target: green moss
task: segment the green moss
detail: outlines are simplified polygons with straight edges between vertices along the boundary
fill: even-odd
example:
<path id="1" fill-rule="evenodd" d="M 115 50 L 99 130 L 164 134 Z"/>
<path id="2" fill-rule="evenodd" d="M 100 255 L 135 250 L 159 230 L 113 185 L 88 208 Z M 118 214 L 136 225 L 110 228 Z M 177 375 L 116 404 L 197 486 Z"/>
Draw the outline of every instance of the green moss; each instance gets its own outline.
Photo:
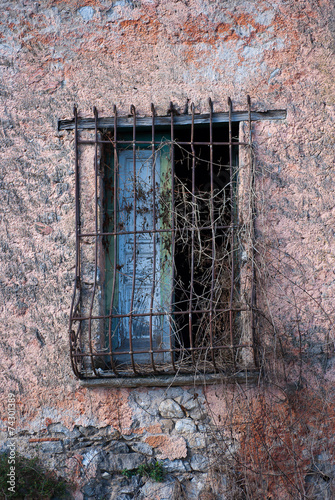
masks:
<path id="1" fill-rule="evenodd" d="M 122 474 L 128 478 L 130 478 L 134 475 L 138 475 L 142 477 L 148 477 L 152 479 L 157 482 L 163 482 L 165 474 L 162 462 L 155 461 L 157 462 L 146 464 L 142 464 L 137 468 L 132 470 L 126 469 L 122 469 Z"/>
<path id="2" fill-rule="evenodd" d="M 9 477 L 10 466 L 8 462 L 8 456 L 5 452 L 0 455 L 0 500 L 14 499 L 23 500 L 50 500 L 54 498 L 61 499 L 72 498 L 69 490 L 72 486 L 65 481 L 57 477 L 54 472 L 46 470 L 40 463 L 38 458 L 27 458 L 17 455 L 15 458 L 15 484 L 14 491 L 9 491 L 10 484 L 8 483 Z"/>

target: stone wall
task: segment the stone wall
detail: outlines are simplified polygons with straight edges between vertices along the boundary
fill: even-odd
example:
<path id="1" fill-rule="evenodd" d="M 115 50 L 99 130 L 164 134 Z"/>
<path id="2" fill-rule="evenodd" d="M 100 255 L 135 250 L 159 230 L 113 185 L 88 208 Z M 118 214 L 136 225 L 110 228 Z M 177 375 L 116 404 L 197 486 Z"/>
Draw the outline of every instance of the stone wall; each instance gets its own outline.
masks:
<path id="1" fill-rule="evenodd" d="M 197 498 L 201 495 L 215 491 L 223 493 L 226 488 L 223 472 L 213 474 L 218 459 L 222 460 L 224 455 L 228 461 L 232 452 L 233 438 L 219 436 L 219 430 L 211 424 L 204 405 L 205 401 L 202 390 L 175 388 L 171 389 L 152 389 L 149 393 L 144 390 L 131 391 L 128 395 L 128 403 L 132 413 L 131 428 L 122 428 L 122 413 L 120 417 L 120 424 L 102 426 L 86 425 L 67 426 L 61 423 L 49 423 L 52 419 L 46 419 L 45 427 L 38 431 L 23 431 L 17 435 L 18 450 L 23 454 L 28 453 L 37 456 L 51 469 L 56 469 L 80 488 L 85 498 L 92 500 L 96 498 L 121 498 L 125 500 L 129 498 L 154 498 L 156 494 L 161 498 Z M 129 478 L 124 473 L 136 470 L 141 464 L 162 464 L 165 479 L 160 482 L 135 474 Z M 218 453 L 215 438 L 225 445 L 225 453 Z M 109 391 L 104 389 L 106 398 Z M 82 496 L 77 491 L 77 497 Z"/>
<path id="2" fill-rule="evenodd" d="M 174 498 L 225 498 L 244 497 L 302 498 L 331 498 L 334 472 L 333 384 L 335 373 L 333 350 L 335 280 L 333 176 L 334 140 L 334 6 L 331 0 L 263 1 L 221 0 L 114 1 L 108 0 L 3 0 L 0 29 L 1 187 L 1 341 L 2 441 L 4 450 L 8 444 L 7 394 L 12 391 L 16 399 L 15 447 L 27 456 L 40 455 L 45 463 L 77 484 L 76 498 Z M 190 98 L 198 113 L 207 111 L 208 96 L 212 98 L 215 111 L 227 111 L 227 96 L 232 98 L 236 111 L 246 109 L 246 95 L 251 95 L 253 110 L 288 109 L 285 122 L 256 122 L 253 127 L 257 210 L 257 339 L 262 377 L 255 386 L 235 384 L 205 387 L 154 389 L 84 388 L 71 372 L 68 343 L 68 318 L 72 294 L 75 257 L 74 164 L 73 132 L 57 132 L 58 119 L 70 118 L 76 102 L 82 116 L 92 116 L 93 104 L 102 116 L 111 116 L 114 103 L 124 115 L 133 103 L 140 115 L 149 115 L 152 101 L 160 115 L 165 115 L 171 99 L 180 110 Z M 161 484 L 138 476 L 128 479 L 119 472 L 151 459 L 162 461 L 168 474 Z"/>

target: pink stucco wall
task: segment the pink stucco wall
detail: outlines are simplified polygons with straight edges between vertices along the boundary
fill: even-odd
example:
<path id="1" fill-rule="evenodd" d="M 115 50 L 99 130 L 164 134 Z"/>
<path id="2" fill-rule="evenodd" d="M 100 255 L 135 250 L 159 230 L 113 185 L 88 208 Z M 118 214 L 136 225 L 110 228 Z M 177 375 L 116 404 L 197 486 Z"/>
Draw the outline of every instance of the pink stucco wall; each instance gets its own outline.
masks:
<path id="1" fill-rule="evenodd" d="M 332 434 L 330 403 L 335 372 L 333 359 L 335 270 L 334 230 L 335 222 L 333 165 L 334 157 L 334 6 L 331 0 L 266 1 L 172 0 L 163 1 L 43 0 L 39 2 L 3 0 L 0 33 L 1 198 L 1 382 L 3 413 L 2 440 L 6 440 L 6 395 L 10 391 L 17 395 L 17 430 L 41 434 L 52 424 L 60 423 L 71 430 L 75 426 L 109 427 L 127 437 L 140 427 L 143 441 L 161 449 L 161 457 L 185 458 L 187 439 L 180 435 L 180 453 L 173 451 L 169 428 L 161 429 L 158 417 L 147 418 L 132 401 L 138 390 L 83 388 L 71 372 L 68 350 L 68 320 L 74 276 L 74 161 L 73 132 L 57 132 L 57 120 L 71 117 L 74 102 L 78 104 L 81 116 L 91 116 L 93 104 L 102 116 L 111 116 L 114 103 L 125 114 L 133 103 L 140 115 L 149 114 L 151 101 L 156 104 L 158 113 L 164 116 L 171 100 L 182 109 L 187 99 L 194 101 L 197 112 L 206 112 L 208 96 L 214 101 L 214 111 L 227 111 L 227 96 L 232 98 L 235 109 L 246 109 L 246 95 L 251 95 L 253 110 L 287 109 L 286 121 L 254 123 L 253 135 L 256 164 L 258 345 L 264 377 L 259 388 L 213 387 L 197 391 L 206 397 L 208 414 L 218 428 L 228 417 L 246 464 L 255 449 L 261 458 L 265 448 L 257 425 L 266 407 L 271 429 L 267 450 L 276 438 L 275 429 L 281 429 L 280 440 L 286 443 L 284 457 L 275 456 L 282 469 L 289 453 L 296 446 L 297 477 L 305 478 L 315 456 L 328 452 L 328 461 L 334 460 L 333 442 L 329 438 L 327 448 L 318 433 L 318 422 L 323 421 L 325 437 Z M 245 399 L 231 416 L 231 406 L 225 403 L 227 398 Z M 267 489 L 285 495 L 288 490 L 267 480 Z M 143 399 L 151 400 L 156 391 L 143 389 Z M 170 394 L 158 390 L 157 404 Z M 308 441 L 304 425 L 310 426 L 312 436 Z M 29 453 L 28 441 L 24 441 L 24 451 Z M 293 428 L 284 427 L 290 417 Z M 251 422 L 246 432 L 245 418 Z"/>

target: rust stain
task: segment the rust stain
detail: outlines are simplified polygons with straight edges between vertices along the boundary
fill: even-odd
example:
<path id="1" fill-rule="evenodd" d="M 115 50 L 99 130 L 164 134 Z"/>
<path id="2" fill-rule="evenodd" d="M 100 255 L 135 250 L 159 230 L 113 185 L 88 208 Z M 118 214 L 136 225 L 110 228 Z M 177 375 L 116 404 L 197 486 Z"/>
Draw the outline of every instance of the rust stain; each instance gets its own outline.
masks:
<path id="1" fill-rule="evenodd" d="M 60 441 L 60 438 L 55 438 L 51 437 L 49 438 L 33 438 L 29 439 L 29 443 L 41 442 L 56 441 Z"/>

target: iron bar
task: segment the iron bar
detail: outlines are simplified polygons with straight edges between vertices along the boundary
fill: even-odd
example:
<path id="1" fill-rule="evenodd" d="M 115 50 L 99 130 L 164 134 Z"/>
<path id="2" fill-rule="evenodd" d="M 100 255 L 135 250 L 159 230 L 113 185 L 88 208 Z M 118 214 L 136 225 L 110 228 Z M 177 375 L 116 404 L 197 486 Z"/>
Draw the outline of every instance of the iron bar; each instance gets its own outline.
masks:
<path id="1" fill-rule="evenodd" d="M 92 355 L 92 334 L 91 330 L 92 322 L 92 314 L 95 296 L 96 290 L 97 279 L 98 259 L 98 235 L 95 239 L 94 264 L 94 283 L 92 292 L 88 324 L 89 349 L 91 362 L 92 364 L 92 369 L 95 375 L 98 376 L 94 365 L 94 361 Z M 94 168 L 95 182 L 94 186 L 95 191 L 94 198 L 95 222 L 95 232 L 98 233 L 98 145 L 96 141 L 95 147 L 94 162 Z M 97 110 L 94 106 L 93 110 L 95 121 L 95 140 L 97 141 L 98 137 L 98 128 L 97 126 L 98 114 Z"/>
<path id="2" fill-rule="evenodd" d="M 154 232 L 157 233 L 169 233 L 173 231 L 170 229 L 157 229 L 156 227 L 155 231 L 151 230 L 139 230 L 135 232 L 133 231 L 122 231 L 110 232 L 88 233 L 82 233 L 78 235 L 81 238 L 100 236 L 111 236 L 120 235 L 143 234 L 150 234 Z M 217 230 L 220 229 L 231 229 L 235 227 L 242 227 L 237 224 L 233 225 L 235 226 L 230 225 L 224 226 L 215 226 Z M 188 227 L 182 228 L 175 227 L 175 232 L 188 230 L 190 231 L 193 229 Z M 197 228 L 198 231 L 204 230 L 212 230 L 211 226 L 205 226 Z"/>
<path id="3" fill-rule="evenodd" d="M 228 97 L 229 117 L 229 164 L 230 180 L 231 220 L 231 225 L 234 225 L 235 216 L 234 193 L 234 174 L 233 170 L 232 147 L 232 125 L 231 121 L 232 109 L 232 102 L 230 97 Z M 233 345 L 233 321 L 232 308 L 234 293 L 235 271 L 235 248 L 234 228 L 231 232 L 231 279 L 230 302 L 230 313 L 229 317 L 230 329 L 230 335 L 231 345 Z M 232 349 L 233 363 L 235 369 L 235 353 L 233 347 Z"/>
<path id="4" fill-rule="evenodd" d="M 192 352 L 200 351 L 204 351 L 208 350 L 208 346 L 200 346 L 198 347 L 188 348 L 187 351 L 194 351 Z M 221 345 L 217 346 L 213 345 L 213 350 L 220 350 L 224 349 L 227 350 L 231 350 L 232 346 L 230 345 Z M 132 353 L 129 351 L 117 351 L 119 352 L 114 352 L 114 356 L 120 356 L 129 355 Z M 241 348 L 252 347 L 252 343 L 248 344 L 239 344 L 233 345 L 234 349 Z M 154 351 L 155 354 L 164 353 L 170 353 L 172 349 L 158 349 Z M 109 353 L 103 352 L 92 353 L 94 357 L 100 357 L 109 356 Z M 148 350 L 138 349 L 140 350 L 136 350 L 136 354 L 147 354 L 151 352 Z M 171 352 L 184 352 L 186 348 L 173 348 Z M 80 357 L 88 357 L 88 353 L 78 353 L 77 356 Z"/>
<path id="5" fill-rule="evenodd" d="M 207 101 L 209 102 L 210 114 L 209 123 L 210 143 L 209 141 L 210 155 L 210 207 L 211 237 L 211 281 L 210 304 L 209 323 L 210 343 L 210 347 L 211 355 L 214 367 L 216 369 L 215 359 L 213 351 L 213 301 L 215 281 L 216 250 L 215 238 L 214 205 L 213 195 L 214 189 L 213 159 L 213 104 L 211 98 Z"/>
<path id="6" fill-rule="evenodd" d="M 80 244 L 79 235 L 81 227 L 80 219 L 79 174 L 78 149 L 78 129 L 77 125 L 78 121 L 78 116 L 77 107 L 75 104 L 73 111 L 74 115 L 75 131 L 74 144 L 75 142 L 75 209 L 76 231 L 76 248 L 75 271 L 75 276 L 74 287 L 70 310 L 69 331 L 70 332 L 69 337 L 71 358 L 71 362 L 74 373 L 80 378 L 81 376 L 80 371 L 74 361 L 74 345 L 77 347 L 81 324 L 78 327 L 77 336 L 72 328 L 72 320 L 74 311 L 76 311 L 80 302 Z M 75 300 L 78 295 L 78 301 Z"/>
<path id="7" fill-rule="evenodd" d="M 114 147 L 118 145 L 132 145 L 133 141 L 131 140 L 120 140 L 116 141 L 110 140 L 103 140 L 99 139 L 97 144 L 103 144 L 110 145 Z M 95 145 L 95 141 L 82 139 L 77 144 L 84 145 Z M 219 142 L 215 141 L 217 142 L 213 142 L 213 146 L 227 146 L 231 143 L 227 142 Z M 203 145 L 208 146 L 208 142 L 201 141 L 195 141 L 192 145 L 197 146 Z M 137 140 L 136 143 L 140 145 L 151 145 L 151 141 L 145 141 Z M 191 146 L 191 142 L 187 141 L 179 141 L 178 139 L 177 144 L 180 145 Z M 247 146 L 250 144 L 247 142 L 243 142 L 233 141 L 234 146 L 235 145 Z M 157 145 L 161 145 L 162 141 L 155 141 L 154 144 Z M 167 143 L 170 143 L 170 140 L 166 140 Z"/>
<path id="8" fill-rule="evenodd" d="M 154 372 L 156 372 L 156 368 L 154 362 L 153 352 L 152 333 L 153 308 L 155 292 L 156 264 L 156 231 L 155 233 L 156 225 L 156 198 L 155 194 L 156 190 L 156 184 L 155 186 L 156 178 L 155 174 L 156 168 L 155 138 L 155 108 L 153 104 L 151 104 L 152 122 L 152 140 L 151 144 L 152 162 L 152 182 L 153 204 L 153 279 L 151 293 L 150 306 L 149 329 L 150 354 L 151 360 L 151 364 Z"/>
<path id="9" fill-rule="evenodd" d="M 134 195 L 133 199 L 134 229 L 133 267 L 132 286 L 131 299 L 130 303 L 129 326 L 129 343 L 131 362 L 134 373 L 136 374 L 137 372 L 135 365 L 133 351 L 132 326 L 132 316 L 133 312 L 134 300 L 136 281 L 136 246 L 137 242 L 136 233 L 136 223 L 137 201 L 137 195 L 136 191 L 137 187 L 136 157 L 136 110 L 134 105 L 131 105 L 130 112 L 133 118 L 133 142 L 132 146 L 133 160 L 133 195 Z"/>
<path id="10" fill-rule="evenodd" d="M 170 102 L 170 133 L 171 145 L 170 149 L 171 157 L 171 230 L 171 255 L 172 259 L 171 278 L 170 310 L 169 325 L 169 337 L 171 353 L 171 363 L 174 370 L 176 372 L 174 360 L 174 356 L 172 350 L 172 346 L 176 340 L 173 337 L 172 325 L 171 323 L 173 320 L 173 299 L 174 293 L 173 286 L 174 282 L 175 266 L 175 202 L 174 183 L 175 179 L 174 158 L 174 115 L 175 111 L 172 102 Z"/>
<path id="11" fill-rule="evenodd" d="M 209 309 L 203 309 L 197 310 L 198 309 L 191 311 L 195 314 L 203 314 L 211 312 Z M 73 321 L 79 321 L 88 320 L 90 317 L 82 316 L 73 316 Z M 135 318 L 136 317 L 146 317 L 150 315 L 149 311 L 147 313 L 134 313 L 131 315 Z M 122 318 L 129 317 L 130 313 L 125 314 L 113 314 L 112 317 L 117 319 L 118 318 Z M 236 312 L 246 311 L 250 311 L 250 307 L 245 307 L 243 308 L 234 308 L 233 311 Z M 95 316 L 92 316 L 92 319 L 106 319 L 110 317 L 109 315 L 99 315 Z M 230 312 L 230 309 L 222 309 L 216 308 L 215 311 L 217 313 L 226 313 Z M 166 312 L 153 312 L 152 315 L 155 316 L 165 316 L 169 314 L 165 311 Z M 174 311 L 174 316 L 179 315 L 188 315 L 188 311 Z"/>
<path id="12" fill-rule="evenodd" d="M 119 169 L 118 160 L 118 152 L 116 147 L 114 147 L 113 152 L 114 161 L 113 170 L 113 188 L 114 192 L 112 193 L 113 197 L 113 224 L 114 228 L 113 237 L 113 278 L 110 305 L 110 312 L 108 322 L 108 336 L 109 348 L 111 355 L 111 365 L 114 372 L 118 377 L 118 373 L 116 369 L 112 354 L 113 350 L 112 327 L 112 314 L 114 306 L 115 292 L 116 287 L 117 245 L 117 208 L 118 199 L 117 195 L 118 189 L 118 173 Z M 114 113 L 114 139 L 116 144 L 117 138 L 117 109 L 115 104 L 113 109 Z M 105 233 L 102 233 L 102 236 L 105 236 Z"/>
<path id="13" fill-rule="evenodd" d="M 252 156 L 252 136 L 251 113 L 251 100 L 249 95 L 247 96 L 248 116 L 249 138 L 249 160 L 251 180 L 251 191 L 249 195 L 251 198 L 251 225 L 252 237 L 251 245 L 252 243 L 251 257 L 252 261 L 251 266 L 251 330 L 252 340 L 254 359 L 255 366 L 258 366 L 258 358 L 256 349 L 257 343 L 256 337 L 255 320 L 256 299 L 255 276 L 255 247 L 254 243 L 255 235 L 255 220 L 256 216 L 255 201 L 255 175 L 254 164 Z"/>
<path id="14" fill-rule="evenodd" d="M 191 240 L 191 275 L 190 286 L 189 309 L 189 336 L 190 348 L 192 352 L 192 361 L 195 365 L 195 360 L 193 350 L 193 333 L 192 310 L 193 293 L 194 281 L 194 248 L 195 226 L 195 159 L 194 136 L 194 104 L 192 101 L 191 106 L 192 119 L 191 126 L 191 142 L 192 164 L 192 189 L 191 187 L 192 195 L 192 217 Z"/>

